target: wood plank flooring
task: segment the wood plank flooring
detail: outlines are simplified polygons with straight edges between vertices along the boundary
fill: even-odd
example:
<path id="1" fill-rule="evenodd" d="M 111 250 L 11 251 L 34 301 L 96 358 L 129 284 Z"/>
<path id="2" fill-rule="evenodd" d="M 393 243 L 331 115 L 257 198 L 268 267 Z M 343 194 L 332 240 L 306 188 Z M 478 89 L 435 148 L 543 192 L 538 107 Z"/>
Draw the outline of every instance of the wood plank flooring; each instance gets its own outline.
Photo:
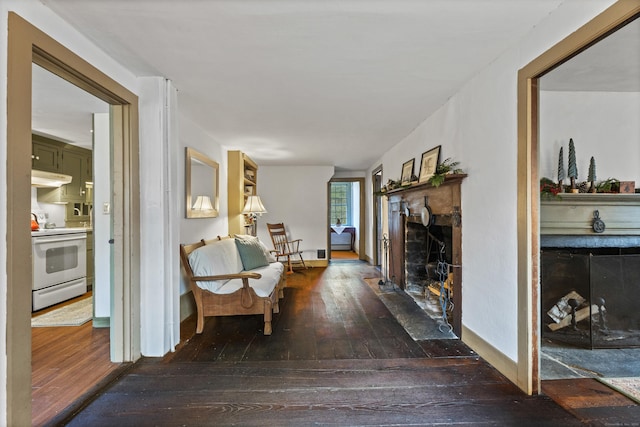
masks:
<path id="1" fill-rule="evenodd" d="M 67 410 L 87 393 L 91 393 L 120 368 L 120 364 L 111 363 L 109 357 L 109 328 L 94 329 L 91 321 L 79 327 L 60 327 L 32 328 L 32 425 L 39 426 L 54 423 L 57 417 L 64 417 Z M 79 297 L 65 303 L 70 304 L 84 297 Z M 58 306 L 36 313 L 42 314 Z"/>
<path id="2" fill-rule="evenodd" d="M 325 269 L 315 268 L 290 275 L 280 313 L 274 316 L 273 335 L 264 337 L 261 316 L 237 316 L 207 320 L 203 335 L 193 336 L 195 324 L 192 318 L 182 324 L 182 342 L 174 353 L 162 358 L 145 358 L 138 362 L 120 379 L 97 396 L 87 407 L 67 423 L 72 426 L 209 425 L 472 425 L 565 426 L 589 424 L 604 425 L 609 421 L 633 423 L 638 421 L 637 407 L 607 388 L 593 391 L 587 400 L 579 400 L 563 387 L 555 387 L 551 396 L 563 403 L 563 407 L 547 396 L 527 396 L 458 340 L 412 341 L 361 277 L 373 277 L 377 271 L 363 263 L 335 263 Z M 606 396 L 598 407 L 597 394 Z"/>

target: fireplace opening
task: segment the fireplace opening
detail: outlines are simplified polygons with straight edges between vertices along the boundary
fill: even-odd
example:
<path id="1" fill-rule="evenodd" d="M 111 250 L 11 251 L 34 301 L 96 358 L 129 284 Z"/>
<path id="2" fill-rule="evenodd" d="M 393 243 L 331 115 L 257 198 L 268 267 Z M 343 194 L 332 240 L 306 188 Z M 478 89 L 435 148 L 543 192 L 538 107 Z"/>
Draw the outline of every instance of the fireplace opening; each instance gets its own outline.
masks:
<path id="1" fill-rule="evenodd" d="M 423 226 L 421 222 L 412 221 L 408 219 L 406 225 L 405 254 L 405 268 L 406 286 L 405 291 L 410 295 L 435 319 L 444 321 L 446 318 L 445 324 L 450 324 L 453 320 L 453 291 L 452 244 L 452 227 L 448 225 L 432 225 L 428 228 Z M 443 265 L 447 266 L 445 271 L 439 270 Z M 445 315 L 443 317 L 443 307 Z"/>
<path id="2" fill-rule="evenodd" d="M 640 248 L 546 248 L 541 251 L 541 329 L 543 338 L 553 341 L 586 348 L 615 348 L 640 347 L 640 311 L 637 306 L 640 299 Z"/>

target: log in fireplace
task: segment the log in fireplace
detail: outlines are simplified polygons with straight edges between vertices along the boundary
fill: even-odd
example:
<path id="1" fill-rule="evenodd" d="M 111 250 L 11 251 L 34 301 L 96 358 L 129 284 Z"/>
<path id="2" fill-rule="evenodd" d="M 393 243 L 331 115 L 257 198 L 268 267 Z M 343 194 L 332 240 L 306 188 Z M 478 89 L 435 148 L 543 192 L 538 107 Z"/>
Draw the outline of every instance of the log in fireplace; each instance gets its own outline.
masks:
<path id="1" fill-rule="evenodd" d="M 461 245 L 462 237 L 461 184 L 466 174 L 447 175 L 445 182 L 437 187 L 424 183 L 414 184 L 408 187 L 388 191 L 386 195 L 389 202 L 389 277 L 401 290 L 406 290 L 411 286 L 424 286 L 428 281 L 429 268 L 427 264 L 434 261 L 433 248 L 429 246 L 434 240 L 444 242 L 445 250 L 444 258 L 451 267 L 452 279 L 453 309 L 451 313 L 451 324 L 456 335 L 461 337 L 462 291 L 461 269 L 462 265 L 462 250 Z M 422 223 L 421 212 L 426 203 L 430 207 L 433 219 L 428 229 Z"/>

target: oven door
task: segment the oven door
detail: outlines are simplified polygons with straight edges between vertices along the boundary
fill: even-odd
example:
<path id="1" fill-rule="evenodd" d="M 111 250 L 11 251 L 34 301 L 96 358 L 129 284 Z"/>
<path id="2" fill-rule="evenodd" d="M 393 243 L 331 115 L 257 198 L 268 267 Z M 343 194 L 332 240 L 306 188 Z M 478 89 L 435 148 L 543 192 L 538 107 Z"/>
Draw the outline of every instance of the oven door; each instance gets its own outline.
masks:
<path id="1" fill-rule="evenodd" d="M 40 289 L 86 276 L 86 233 L 76 233 L 74 234 L 43 236 L 34 237 L 32 241 L 33 245 L 33 257 L 32 261 L 33 275 L 33 290 Z"/>

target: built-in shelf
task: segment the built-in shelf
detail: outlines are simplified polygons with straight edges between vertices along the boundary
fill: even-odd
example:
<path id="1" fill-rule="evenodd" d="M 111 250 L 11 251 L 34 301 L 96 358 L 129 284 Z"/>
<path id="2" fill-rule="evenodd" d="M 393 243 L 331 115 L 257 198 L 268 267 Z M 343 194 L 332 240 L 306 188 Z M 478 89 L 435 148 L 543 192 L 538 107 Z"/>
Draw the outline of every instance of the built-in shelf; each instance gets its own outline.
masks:
<path id="1" fill-rule="evenodd" d="M 258 167 L 256 163 L 245 154 L 240 151 L 235 150 L 228 152 L 228 226 L 230 235 L 239 234 L 245 234 L 247 231 L 246 217 L 241 213 L 244 207 L 248 196 L 257 195 L 258 171 Z"/>

